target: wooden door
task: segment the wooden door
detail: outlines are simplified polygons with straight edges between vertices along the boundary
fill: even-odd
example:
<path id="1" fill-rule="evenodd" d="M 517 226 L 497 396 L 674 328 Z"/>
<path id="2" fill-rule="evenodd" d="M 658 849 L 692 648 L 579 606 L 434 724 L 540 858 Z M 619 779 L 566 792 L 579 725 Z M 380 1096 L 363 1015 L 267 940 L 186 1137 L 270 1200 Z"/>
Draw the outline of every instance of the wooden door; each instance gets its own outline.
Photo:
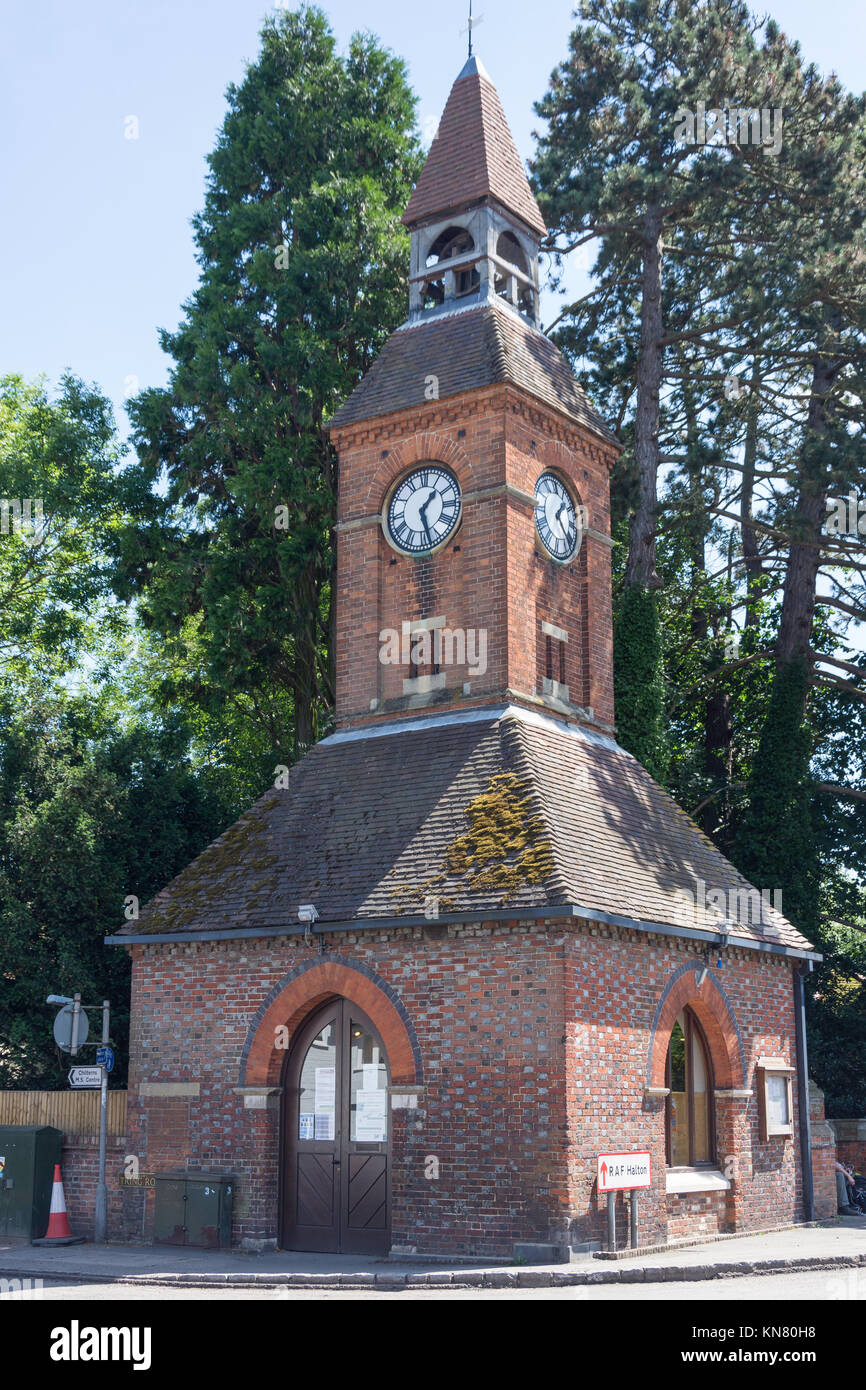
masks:
<path id="1" fill-rule="evenodd" d="M 383 1043 L 367 1017 L 346 999 L 335 999 L 318 1012 L 301 1031 L 288 1058 L 284 1094 L 282 1248 L 344 1253 L 386 1253 L 390 1246 L 390 1117 L 388 1097 L 389 1071 Z"/>

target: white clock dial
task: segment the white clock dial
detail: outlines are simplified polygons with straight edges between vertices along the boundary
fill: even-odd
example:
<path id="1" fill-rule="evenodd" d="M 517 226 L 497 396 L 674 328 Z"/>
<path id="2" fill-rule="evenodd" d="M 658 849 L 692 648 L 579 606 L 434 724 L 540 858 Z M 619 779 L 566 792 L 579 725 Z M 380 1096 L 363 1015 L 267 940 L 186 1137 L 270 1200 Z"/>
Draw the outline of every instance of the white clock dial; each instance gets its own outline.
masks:
<path id="1" fill-rule="evenodd" d="M 576 554 L 580 543 L 580 529 L 577 509 L 567 489 L 557 475 L 545 471 L 538 479 L 535 489 L 535 521 L 539 537 L 546 551 L 557 561 L 566 562 Z"/>
<path id="2" fill-rule="evenodd" d="M 424 463 L 404 478 L 394 490 L 387 509 L 387 527 L 390 538 L 395 547 L 407 554 L 427 554 L 441 545 L 455 529 L 460 518 L 461 502 L 460 488 L 455 477 L 440 465 Z"/>

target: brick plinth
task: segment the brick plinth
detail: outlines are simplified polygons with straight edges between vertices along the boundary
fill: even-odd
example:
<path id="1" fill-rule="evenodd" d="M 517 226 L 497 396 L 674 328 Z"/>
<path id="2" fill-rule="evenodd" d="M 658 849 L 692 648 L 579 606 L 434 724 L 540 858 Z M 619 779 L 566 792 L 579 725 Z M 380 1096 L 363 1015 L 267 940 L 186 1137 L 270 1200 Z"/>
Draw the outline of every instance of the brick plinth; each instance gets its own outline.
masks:
<path id="1" fill-rule="evenodd" d="M 814 1214 L 816 1220 L 825 1220 L 837 1216 L 838 1204 L 835 1163 L 837 1155 L 837 1144 L 833 1129 L 826 1119 L 823 1092 L 810 1080 L 809 1087 Z"/>
<path id="2" fill-rule="evenodd" d="M 280 1089 L 286 1053 L 274 1047 L 282 1023 L 293 1036 L 319 1004 L 337 994 L 352 999 L 376 1022 L 388 1049 L 393 1081 L 417 1089 L 417 1107 L 392 1111 L 392 1244 L 442 1254 L 505 1255 L 517 1241 L 573 1242 L 604 1238 L 604 1203 L 596 1191 L 596 1154 L 616 1149 L 650 1149 L 654 1184 L 641 1197 L 641 1242 L 779 1224 L 801 1218 L 801 1179 L 796 1138 L 760 1142 L 756 1096 L 716 1095 L 716 1163 L 735 1178 L 731 1191 L 677 1195 L 666 1192 L 664 1101 L 650 1092 L 678 1006 L 701 1011 L 718 1091 L 752 1088 L 759 1055 L 795 1057 L 791 964 L 782 958 L 729 948 L 698 991 L 702 962 L 684 941 L 554 918 L 543 921 L 334 933 L 322 955 L 296 938 L 134 946 L 134 1020 L 129 1112 L 129 1148 L 147 1173 L 185 1166 L 236 1174 L 234 1242 L 272 1242 L 277 1238 L 280 1179 Z M 244 1108 L 244 1087 L 274 1087 L 273 1103 L 258 1109 Z M 151 1199 L 136 1194 L 139 1229 L 152 1229 Z M 187 1085 L 186 1094 L 160 1094 L 163 1083 Z"/>

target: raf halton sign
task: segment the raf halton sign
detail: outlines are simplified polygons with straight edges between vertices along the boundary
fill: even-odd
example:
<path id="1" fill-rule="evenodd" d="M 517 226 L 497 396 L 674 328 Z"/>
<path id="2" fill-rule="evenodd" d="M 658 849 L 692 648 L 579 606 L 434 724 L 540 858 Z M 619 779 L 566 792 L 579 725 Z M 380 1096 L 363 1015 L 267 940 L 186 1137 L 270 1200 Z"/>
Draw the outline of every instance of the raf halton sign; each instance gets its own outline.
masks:
<path id="1" fill-rule="evenodd" d="M 598 1189 L 599 1193 L 611 1192 L 623 1189 L 632 1190 L 651 1186 L 651 1165 L 649 1152 L 636 1152 L 632 1153 L 608 1153 L 599 1155 L 597 1161 Z"/>

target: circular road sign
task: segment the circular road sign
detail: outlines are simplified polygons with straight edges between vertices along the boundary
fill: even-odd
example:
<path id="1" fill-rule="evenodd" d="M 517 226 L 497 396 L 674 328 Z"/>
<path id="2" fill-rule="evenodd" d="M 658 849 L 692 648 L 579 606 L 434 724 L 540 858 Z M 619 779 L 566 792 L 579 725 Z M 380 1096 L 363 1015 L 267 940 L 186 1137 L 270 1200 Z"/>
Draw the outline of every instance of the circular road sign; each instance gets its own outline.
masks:
<path id="1" fill-rule="evenodd" d="M 67 1005 L 58 1012 L 54 1021 L 54 1038 L 59 1047 L 64 1051 L 70 1052 L 71 1048 L 73 1013 L 73 1005 Z M 87 1040 L 89 1029 L 87 1015 L 82 1008 L 79 1013 L 77 1042 L 79 1047 Z"/>

